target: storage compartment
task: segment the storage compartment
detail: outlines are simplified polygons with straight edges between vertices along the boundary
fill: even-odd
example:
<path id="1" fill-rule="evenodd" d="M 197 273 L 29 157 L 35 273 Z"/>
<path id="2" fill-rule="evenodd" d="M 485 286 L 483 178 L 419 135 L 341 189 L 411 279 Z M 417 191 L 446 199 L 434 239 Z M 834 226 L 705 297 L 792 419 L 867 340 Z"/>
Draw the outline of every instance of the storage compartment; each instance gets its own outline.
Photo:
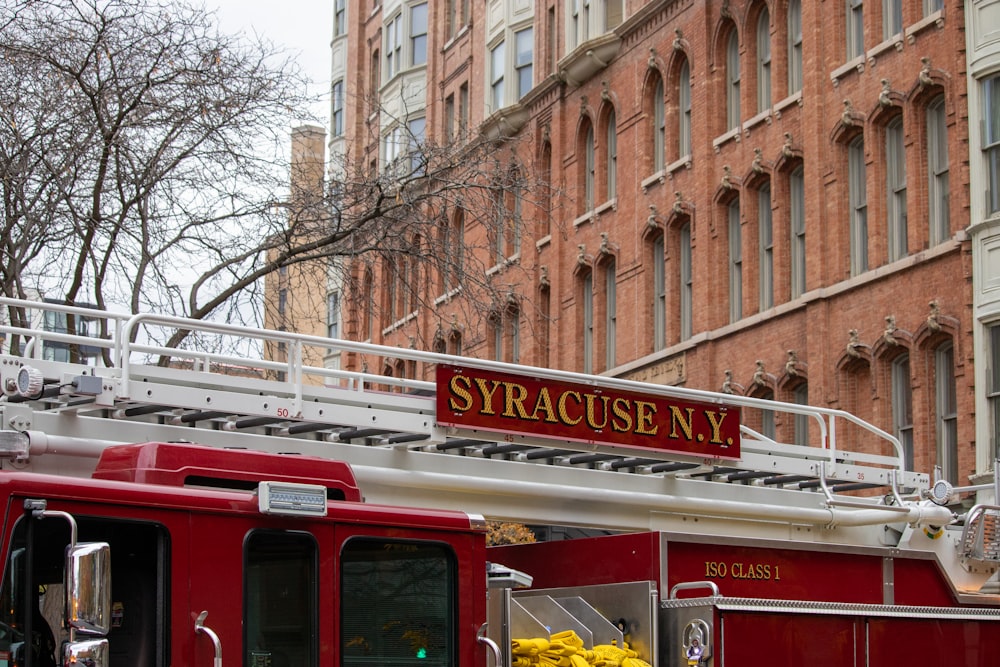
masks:
<path id="1" fill-rule="evenodd" d="M 509 661 L 512 640 L 550 639 L 563 631 L 573 631 L 583 643 L 582 650 L 593 651 L 595 646 L 613 646 L 634 651 L 638 659 L 656 667 L 654 652 L 657 631 L 656 614 L 657 594 L 654 581 L 561 588 L 512 590 L 494 589 L 490 591 L 488 635 L 506 652 Z"/>

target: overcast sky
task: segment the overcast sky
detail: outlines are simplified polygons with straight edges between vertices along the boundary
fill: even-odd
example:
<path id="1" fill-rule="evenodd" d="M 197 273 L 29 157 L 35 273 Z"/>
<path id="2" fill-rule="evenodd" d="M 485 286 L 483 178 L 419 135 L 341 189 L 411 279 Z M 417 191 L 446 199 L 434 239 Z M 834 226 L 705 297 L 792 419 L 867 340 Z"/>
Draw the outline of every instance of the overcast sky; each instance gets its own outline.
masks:
<path id="1" fill-rule="evenodd" d="M 313 83 L 308 92 L 312 95 L 321 95 L 328 100 L 330 73 L 330 53 L 329 46 L 332 35 L 332 0 L 204 0 L 207 9 L 217 8 L 222 31 L 228 33 L 246 32 L 251 35 L 260 34 L 297 58 L 303 70 Z M 329 108 L 325 100 L 311 111 L 319 117 L 324 128 L 328 123 Z"/>

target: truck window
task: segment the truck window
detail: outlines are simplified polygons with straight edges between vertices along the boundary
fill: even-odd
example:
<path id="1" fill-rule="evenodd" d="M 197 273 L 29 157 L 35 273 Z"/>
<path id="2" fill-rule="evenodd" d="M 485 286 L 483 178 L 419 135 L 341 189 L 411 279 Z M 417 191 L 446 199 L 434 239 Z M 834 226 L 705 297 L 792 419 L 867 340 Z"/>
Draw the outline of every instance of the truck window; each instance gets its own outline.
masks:
<path id="1" fill-rule="evenodd" d="M 317 664 L 318 646 L 318 548 L 312 535 L 298 532 L 252 531 L 245 540 L 244 595 L 244 644 L 246 652 L 244 663 L 247 667 L 309 667 Z"/>
<path id="2" fill-rule="evenodd" d="M 166 591 L 168 548 L 168 532 L 160 524 L 80 516 L 76 516 L 79 542 L 108 542 L 111 548 L 112 590 L 111 630 L 108 636 L 111 667 L 162 667 L 168 664 L 166 633 L 166 620 L 169 616 Z M 69 638 L 64 623 L 65 586 L 63 580 L 65 550 L 69 542 L 69 524 L 55 517 L 35 521 L 33 543 L 30 548 L 34 583 L 32 587 L 35 602 L 31 607 L 35 656 L 34 664 L 46 667 L 61 663 L 61 644 Z M 25 583 L 28 548 L 26 537 L 28 519 L 22 516 L 16 524 L 0 590 L 0 664 L 21 665 L 24 659 Z"/>
<path id="3" fill-rule="evenodd" d="M 407 667 L 448 666 L 456 664 L 455 618 L 456 566 L 451 549 L 440 544 L 358 538 L 346 542 L 341 555 L 341 664 L 345 667 L 360 667 L 389 665 Z"/>

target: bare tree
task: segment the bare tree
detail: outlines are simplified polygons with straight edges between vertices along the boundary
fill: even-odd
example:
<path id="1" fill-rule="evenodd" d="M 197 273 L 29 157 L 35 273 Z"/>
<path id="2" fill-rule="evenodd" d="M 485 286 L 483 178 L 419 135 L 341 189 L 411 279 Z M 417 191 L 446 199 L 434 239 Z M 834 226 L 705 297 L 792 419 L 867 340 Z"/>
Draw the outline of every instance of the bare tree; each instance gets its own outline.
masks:
<path id="1" fill-rule="evenodd" d="M 15 297 L 40 292 L 66 302 L 170 312 L 196 318 L 245 318 L 262 300 L 263 278 L 297 264 L 334 265 L 350 270 L 355 258 L 408 257 L 425 265 L 411 277 L 442 270 L 474 291 L 500 292 L 484 268 L 492 263 L 487 246 L 513 221 L 503 197 L 527 191 L 529 168 L 515 168 L 515 152 L 477 135 L 437 145 L 408 133 L 397 135 L 399 158 L 374 170 L 362 147 L 331 169 L 337 178 L 306 196 L 287 196 L 290 168 L 286 157 L 290 114 L 306 107 L 305 83 L 291 60 L 268 43 L 220 35 L 211 13 L 183 3 L 140 0 L 18 0 L 0 9 L 0 85 L 6 92 L 0 103 L 0 178 L 4 207 L 0 292 Z M 440 240 L 442 214 L 460 205 L 483 230 L 483 248 L 451 259 L 429 247 Z M 409 288 L 418 299 L 431 293 L 413 283 Z M 172 333 L 169 343 L 180 344 L 189 332 Z M 478 305 L 496 296 L 472 299 Z"/>

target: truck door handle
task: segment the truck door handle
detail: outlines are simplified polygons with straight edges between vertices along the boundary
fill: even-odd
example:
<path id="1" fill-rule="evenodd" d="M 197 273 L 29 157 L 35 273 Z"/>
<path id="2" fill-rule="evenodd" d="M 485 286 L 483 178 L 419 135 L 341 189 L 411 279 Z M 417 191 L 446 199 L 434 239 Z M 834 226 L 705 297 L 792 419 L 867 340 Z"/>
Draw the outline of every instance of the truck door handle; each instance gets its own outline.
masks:
<path id="1" fill-rule="evenodd" d="M 203 624 L 209 611 L 205 610 L 200 613 L 195 621 L 194 627 L 196 632 L 200 632 L 206 634 L 212 642 L 214 647 L 215 655 L 213 663 L 213 667 L 222 667 L 222 651 L 221 642 L 216 632 Z"/>

